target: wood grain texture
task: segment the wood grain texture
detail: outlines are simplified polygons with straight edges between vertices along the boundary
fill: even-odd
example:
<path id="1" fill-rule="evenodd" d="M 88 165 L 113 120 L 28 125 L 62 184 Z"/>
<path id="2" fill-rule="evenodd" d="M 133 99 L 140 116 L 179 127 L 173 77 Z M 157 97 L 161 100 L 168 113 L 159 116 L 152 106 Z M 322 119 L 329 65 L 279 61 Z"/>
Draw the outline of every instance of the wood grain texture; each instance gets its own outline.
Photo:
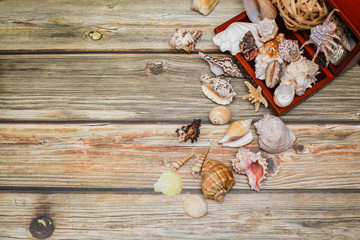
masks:
<path id="1" fill-rule="evenodd" d="M 70 121 L 74 120 L 91 121 L 123 121 L 170 122 L 189 121 L 195 118 L 200 118 L 204 121 L 208 121 L 208 113 L 216 104 L 205 97 L 201 91 L 200 73 L 211 73 L 207 63 L 196 54 L 101 54 L 91 55 L 17 55 L 3 56 L 0 60 L 0 121 Z M 360 67 L 356 66 L 335 79 L 332 83 L 281 117 L 285 121 L 299 122 L 308 121 L 360 121 Z M 243 77 L 231 80 L 238 95 L 230 106 L 234 119 L 253 118 L 272 112 L 262 106 L 258 112 L 254 113 L 254 106 L 240 97 L 248 92 Z M 224 55 L 213 54 L 214 57 Z"/>
<path id="2" fill-rule="evenodd" d="M 201 179 L 193 179 L 190 170 L 210 142 L 214 143 L 223 136 L 228 126 L 202 125 L 199 142 L 193 143 L 178 143 L 175 130 L 182 125 L 172 124 L 163 125 L 159 124 L 150 125 L 140 124 L 66 125 L 56 124 L 52 125 L 10 124 L 0 124 L 0 131 L 0 186 L 27 187 L 92 188 L 108 188 L 150 190 L 163 171 L 167 169 L 164 165 L 166 161 L 170 162 L 175 161 L 194 151 L 197 155 L 177 171 L 183 176 L 185 189 L 200 189 Z M 289 150 L 275 155 L 263 153 L 269 164 L 269 172 L 268 177 L 264 184 L 264 189 L 360 189 L 360 170 L 358 166 L 360 158 L 360 126 L 342 125 L 312 125 L 289 125 L 297 137 L 297 141 Z M 237 153 L 237 149 L 226 148 L 214 144 L 208 158 L 220 160 L 229 166 Z M 247 176 L 235 174 L 236 182 L 234 189 L 249 189 Z M 247 146 L 254 152 L 260 151 L 255 137 L 254 141 Z"/>
<path id="3" fill-rule="evenodd" d="M 52 0 L 38 1 L 2 0 L 0 4 L 2 11 L 0 18 L 0 29 L 2 33 L 2 40 L 0 44 L 0 50 L 4 52 L 9 51 L 81 51 L 132 51 L 152 49 L 154 51 L 176 51 L 167 44 L 176 28 L 180 27 L 191 30 L 202 30 L 204 34 L 198 44 L 197 49 L 219 50 L 212 42 L 213 29 L 224 22 L 244 11 L 242 1 L 232 0 L 223 0 L 216 7 L 212 14 L 205 16 L 190 9 L 191 1 L 176 1 L 158 0 L 150 1 L 134 0 L 94 1 L 84 0 L 78 1 L 62 0 L 56 1 Z M 94 41 L 88 37 L 88 33 L 97 29 L 105 33 L 102 39 Z"/>
<path id="4" fill-rule="evenodd" d="M 1 213 L 0 224 L 0 239 L 28 239 L 32 238 L 28 228 L 32 218 L 44 214 L 51 216 L 55 223 L 55 231 L 50 239 L 167 239 L 171 238 L 180 239 L 202 239 L 211 233 L 210 239 L 332 239 L 357 239 L 360 229 L 360 193 L 354 193 L 281 193 L 247 193 L 230 191 L 222 203 L 208 200 L 208 215 L 199 219 L 193 219 L 186 215 L 183 209 L 182 202 L 186 195 L 184 193 L 174 198 L 169 198 L 161 194 L 141 195 L 132 194 L 128 195 L 108 193 L 98 194 L 86 193 L 88 194 L 77 193 L 73 194 L 1 193 L 0 209 Z"/>

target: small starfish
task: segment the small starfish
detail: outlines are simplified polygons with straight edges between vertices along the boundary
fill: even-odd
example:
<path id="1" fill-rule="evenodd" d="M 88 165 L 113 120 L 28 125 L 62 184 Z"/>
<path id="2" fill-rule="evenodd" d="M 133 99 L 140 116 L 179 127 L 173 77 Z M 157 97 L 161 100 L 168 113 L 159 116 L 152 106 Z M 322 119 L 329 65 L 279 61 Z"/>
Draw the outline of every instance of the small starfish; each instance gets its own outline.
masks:
<path id="1" fill-rule="evenodd" d="M 262 102 L 265 107 L 268 107 L 268 104 L 266 100 L 262 95 L 262 90 L 260 86 L 258 86 L 258 88 L 253 87 L 248 81 L 243 82 L 246 84 L 249 89 L 249 94 L 243 96 L 242 99 L 248 99 L 251 103 L 255 103 L 255 112 L 257 112 Z"/>

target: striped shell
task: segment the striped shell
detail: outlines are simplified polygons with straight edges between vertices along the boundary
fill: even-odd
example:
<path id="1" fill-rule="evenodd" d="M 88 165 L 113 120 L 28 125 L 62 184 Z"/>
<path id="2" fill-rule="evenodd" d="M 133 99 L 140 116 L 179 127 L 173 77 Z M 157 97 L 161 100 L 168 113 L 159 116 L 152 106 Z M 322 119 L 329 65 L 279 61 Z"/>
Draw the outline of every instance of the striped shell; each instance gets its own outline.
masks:
<path id="1" fill-rule="evenodd" d="M 216 200 L 217 201 L 222 202 L 225 195 L 232 187 L 235 183 L 235 180 L 231 169 L 230 169 L 222 163 L 216 160 L 209 160 L 204 163 L 202 174 L 202 182 L 201 189 L 203 194 L 206 199 Z"/>

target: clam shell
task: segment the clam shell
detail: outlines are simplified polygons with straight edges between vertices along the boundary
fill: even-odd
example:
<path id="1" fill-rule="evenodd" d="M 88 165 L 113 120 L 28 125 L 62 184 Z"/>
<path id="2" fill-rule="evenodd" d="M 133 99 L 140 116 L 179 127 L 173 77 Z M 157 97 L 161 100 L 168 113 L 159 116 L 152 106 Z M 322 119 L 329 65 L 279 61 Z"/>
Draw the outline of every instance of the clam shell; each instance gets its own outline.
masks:
<path id="1" fill-rule="evenodd" d="M 225 124 L 229 122 L 231 118 L 231 112 L 227 107 L 223 106 L 218 106 L 211 109 L 211 111 L 209 113 L 209 119 L 212 124 L 217 125 L 221 125 Z"/>
<path id="2" fill-rule="evenodd" d="M 277 15 L 277 9 L 271 2 L 271 0 L 258 0 L 259 8 L 260 8 L 261 18 L 262 19 L 268 18 L 269 19 L 276 19 Z"/>
<path id="3" fill-rule="evenodd" d="M 237 140 L 239 139 L 246 134 L 249 130 L 251 125 L 252 119 L 248 119 L 246 120 L 234 121 L 228 128 L 223 138 L 218 141 L 220 143 L 225 143 Z"/>
<path id="4" fill-rule="evenodd" d="M 193 0 L 193 2 L 192 9 L 193 9 L 199 12 L 204 15 L 208 15 L 209 13 L 213 11 L 218 2 L 218 0 Z"/>
<path id="5" fill-rule="evenodd" d="M 280 107 L 286 107 L 291 104 L 294 98 L 295 92 L 293 87 L 289 85 L 280 85 L 275 89 L 274 94 L 274 98 L 273 98 L 276 105 Z"/>
<path id="6" fill-rule="evenodd" d="M 235 148 L 244 146 L 252 142 L 253 138 L 253 135 L 251 130 L 249 130 L 246 134 L 237 140 L 231 141 L 232 142 L 228 142 L 221 144 L 225 147 L 231 147 Z"/>
<path id="7" fill-rule="evenodd" d="M 210 199 L 222 202 L 225 195 L 232 187 L 235 183 L 235 180 L 232 171 L 226 166 L 222 163 L 216 160 L 207 160 L 203 166 L 202 175 L 202 182 L 201 189 L 203 194 L 206 199 Z"/>
<path id="8" fill-rule="evenodd" d="M 158 180 L 154 185 L 154 188 L 155 192 L 161 192 L 165 195 L 171 197 L 173 197 L 181 193 L 183 185 L 183 182 L 181 176 L 177 173 L 169 170 L 162 173 L 162 174 Z"/>
<path id="9" fill-rule="evenodd" d="M 198 195 L 190 195 L 186 197 L 183 202 L 184 211 L 191 217 L 195 218 L 199 218 L 205 216 L 207 213 L 207 204 L 205 200 L 202 196 Z"/>
<path id="10" fill-rule="evenodd" d="M 243 0 L 244 7 L 248 17 L 249 18 L 251 22 L 255 23 L 259 23 L 261 21 L 261 17 L 260 8 L 257 0 Z"/>

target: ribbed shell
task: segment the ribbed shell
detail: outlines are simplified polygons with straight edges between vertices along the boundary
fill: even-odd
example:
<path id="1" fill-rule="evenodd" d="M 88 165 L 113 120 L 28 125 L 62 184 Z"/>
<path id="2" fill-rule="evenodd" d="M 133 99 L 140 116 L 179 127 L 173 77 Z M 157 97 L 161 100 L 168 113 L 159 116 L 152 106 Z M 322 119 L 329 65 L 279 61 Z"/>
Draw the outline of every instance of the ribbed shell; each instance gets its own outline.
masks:
<path id="1" fill-rule="evenodd" d="M 260 8 L 261 18 L 264 19 L 266 18 L 271 19 L 276 19 L 277 15 L 277 10 L 275 6 L 271 3 L 271 0 L 258 0 L 258 3 Z"/>
<path id="2" fill-rule="evenodd" d="M 233 175 L 232 170 L 227 167 L 222 163 L 216 160 L 209 160 L 205 162 L 202 171 L 202 182 L 201 189 L 203 194 L 205 198 L 222 202 L 225 195 L 232 187 L 236 183 Z"/>

